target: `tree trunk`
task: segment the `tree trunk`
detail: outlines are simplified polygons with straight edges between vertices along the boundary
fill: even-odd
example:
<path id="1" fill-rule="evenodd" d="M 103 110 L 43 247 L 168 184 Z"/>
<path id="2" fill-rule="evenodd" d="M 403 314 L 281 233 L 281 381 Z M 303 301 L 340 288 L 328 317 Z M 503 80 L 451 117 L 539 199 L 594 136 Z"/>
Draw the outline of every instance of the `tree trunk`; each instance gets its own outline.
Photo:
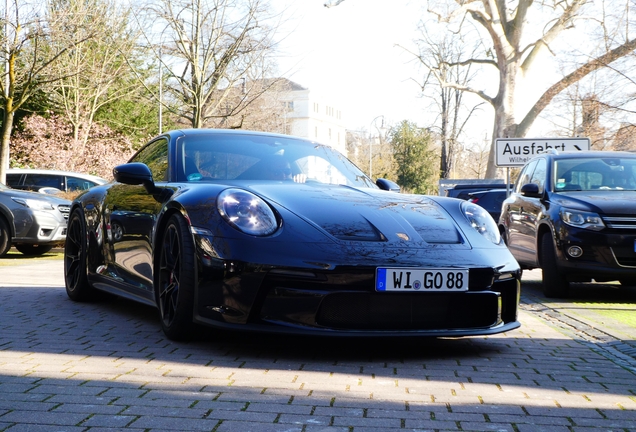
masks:
<path id="1" fill-rule="evenodd" d="M 6 184 L 6 171 L 9 167 L 10 147 L 11 136 L 14 118 L 14 111 L 9 109 L 5 105 L 2 128 L 2 133 L 0 145 L 0 183 Z"/>

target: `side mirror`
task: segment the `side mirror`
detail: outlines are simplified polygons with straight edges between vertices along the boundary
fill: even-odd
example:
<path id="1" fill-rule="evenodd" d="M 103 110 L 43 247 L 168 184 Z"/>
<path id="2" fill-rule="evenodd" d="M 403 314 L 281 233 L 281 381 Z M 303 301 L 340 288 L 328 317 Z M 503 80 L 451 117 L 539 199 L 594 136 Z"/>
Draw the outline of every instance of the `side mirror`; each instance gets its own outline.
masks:
<path id="1" fill-rule="evenodd" d="M 134 162 L 116 166 L 113 170 L 113 174 L 115 181 L 125 184 L 132 185 L 143 185 L 147 192 L 151 194 L 156 193 L 157 189 L 154 183 L 152 173 L 147 165 L 138 162 Z"/>
<path id="2" fill-rule="evenodd" d="M 389 180 L 382 178 L 380 178 L 376 180 L 376 185 L 382 190 L 394 192 L 400 192 L 400 186 L 393 182 Z"/>
<path id="3" fill-rule="evenodd" d="M 529 183 L 524 185 L 520 188 L 521 195 L 528 197 L 535 197 L 537 198 L 541 196 L 539 192 L 539 186 L 533 183 Z"/>

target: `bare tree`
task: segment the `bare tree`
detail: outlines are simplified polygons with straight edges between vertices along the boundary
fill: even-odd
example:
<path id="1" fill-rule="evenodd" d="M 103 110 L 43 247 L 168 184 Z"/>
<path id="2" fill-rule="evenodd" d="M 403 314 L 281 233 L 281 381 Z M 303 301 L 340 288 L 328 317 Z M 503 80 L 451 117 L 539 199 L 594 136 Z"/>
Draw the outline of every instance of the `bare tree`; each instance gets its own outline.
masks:
<path id="1" fill-rule="evenodd" d="M 555 98 L 544 117 L 549 118 L 554 128 L 552 134 L 556 136 L 584 136 L 590 138 L 592 149 L 601 150 L 636 149 L 636 147 L 630 145 L 629 134 L 626 133 L 634 123 L 636 111 L 636 90 L 629 91 L 630 85 L 626 85 L 626 81 L 631 81 L 631 85 L 636 89 L 636 77 L 616 73 L 616 69 L 607 68 L 571 86 Z M 629 56 L 621 61 L 625 62 L 633 62 L 635 56 Z"/>
<path id="2" fill-rule="evenodd" d="M 270 56 L 275 46 L 273 39 L 275 28 L 268 25 L 272 21 L 266 0 L 161 0 L 158 6 L 148 7 L 154 29 L 160 29 L 159 35 L 152 38 L 157 48 L 156 52 L 162 67 L 166 72 L 165 97 L 162 101 L 167 109 L 194 128 L 203 127 L 219 119 L 226 119 L 237 115 L 251 102 L 263 93 L 262 79 L 266 78 L 274 64 Z M 238 101 L 236 89 L 240 89 Z M 242 127 L 239 123 L 233 127 Z"/>
<path id="3" fill-rule="evenodd" d="M 130 19 L 130 9 L 113 0 L 52 0 L 49 9 L 49 27 L 52 34 L 51 46 L 59 50 L 67 46 L 73 46 L 73 50 L 66 50 L 52 66 L 52 70 L 62 78 L 54 83 L 50 96 L 58 111 L 64 114 L 72 126 L 72 138 L 84 146 L 88 141 L 96 114 L 103 106 L 137 91 L 142 86 L 133 77 L 129 64 L 126 60 L 131 58 L 136 46 L 136 35 L 131 32 Z M 79 19 L 85 25 L 72 32 L 67 31 Z M 93 29 L 100 29 L 96 33 Z"/>
<path id="4" fill-rule="evenodd" d="M 453 165 L 462 133 L 473 114 L 483 102 L 473 104 L 471 108 L 466 106 L 463 89 L 469 85 L 473 75 L 473 71 L 470 66 L 462 68 L 454 66 L 464 56 L 464 52 L 468 44 L 455 34 L 447 33 L 437 37 L 431 36 L 426 23 L 420 23 L 421 38 L 417 42 L 419 53 L 413 53 L 426 72 L 423 81 L 419 84 L 423 95 L 431 99 L 437 113 L 436 122 L 441 149 L 440 162 L 440 178 L 444 179 L 449 178 L 453 170 Z M 456 83 L 456 88 L 445 84 L 451 82 Z"/>
<path id="5" fill-rule="evenodd" d="M 52 83 L 59 81 L 62 77 L 52 67 L 62 54 L 72 46 L 63 46 L 53 47 L 49 45 L 50 35 L 48 23 L 39 15 L 41 4 L 25 4 L 15 0 L 11 3 L 7 2 L 7 7 L 2 22 L 4 31 L 0 38 L 0 43 L 5 49 L 5 55 L 0 82 L 0 100 L 2 101 L 3 117 L 0 142 L 0 182 L 6 182 L 6 170 L 9 166 L 11 134 L 13 130 L 15 113 L 36 93 Z M 78 31 L 84 24 L 80 19 L 71 23 L 67 31 L 72 32 Z"/>
<path id="6" fill-rule="evenodd" d="M 289 112 L 293 110 L 293 105 L 289 104 L 291 100 L 289 94 L 292 90 L 293 83 L 285 79 L 272 78 L 247 82 L 226 91 L 225 103 L 217 109 L 219 115 L 214 117 L 208 122 L 208 126 L 218 128 L 228 128 L 232 129 L 239 128 L 287 134 L 291 134 L 291 121 L 288 117 Z M 249 103 L 245 103 L 246 91 L 251 91 Z"/>
<path id="7" fill-rule="evenodd" d="M 583 19 L 587 8 L 601 7 L 601 11 L 611 10 L 620 5 L 620 0 L 597 2 L 578 0 L 535 2 L 531 0 L 479 0 L 467 2 L 456 0 L 456 7 L 448 13 L 449 1 L 443 1 L 440 6 L 429 2 L 429 11 L 436 13 L 439 19 L 449 23 L 458 23 L 457 31 L 462 31 L 464 22 L 468 19 L 480 26 L 485 32 L 489 48 L 483 56 L 464 59 L 457 65 L 483 65 L 495 67 L 498 77 L 498 85 L 494 96 L 489 95 L 486 89 L 462 87 L 450 82 L 445 85 L 472 92 L 480 96 L 494 108 L 495 116 L 489 161 L 486 178 L 496 177 L 495 154 L 495 138 L 500 137 L 524 137 L 540 114 L 557 95 L 574 83 L 628 55 L 636 49 L 636 38 L 630 38 L 628 30 L 622 33 L 614 31 L 622 25 L 627 29 L 625 21 L 619 17 L 613 21 L 609 15 L 598 14 L 592 19 Z M 533 75 L 545 76 L 545 65 L 539 60 L 546 54 L 550 53 L 557 41 L 568 30 L 580 27 L 582 22 L 586 23 L 585 30 L 589 34 L 597 30 L 604 36 L 601 43 L 576 46 L 581 52 L 582 61 L 573 58 L 568 72 L 545 89 L 528 109 L 518 117 L 516 112 L 518 91 L 523 81 Z M 533 36 L 532 30 L 540 27 L 541 32 Z"/>
<path id="8" fill-rule="evenodd" d="M 372 166 L 374 178 L 385 178 L 393 181 L 397 181 L 397 164 L 395 160 L 393 147 L 387 135 L 391 128 L 380 130 L 379 127 L 377 135 L 365 130 L 355 131 L 346 131 L 346 141 L 347 157 L 359 168 L 368 175 L 373 174 L 369 172 L 371 158 Z"/>
<path id="9" fill-rule="evenodd" d="M 499 137 L 523 137 L 544 110 L 556 96 L 571 85 L 631 54 L 636 48 L 636 38 L 630 37 L 629 22 L 633 0 L 550 0 L 539 2 L 528 0 L 428 0 L 429 12 L 448 25 L 448 29 L 458 34 L 472 33 L 472 37 L 482 39 L 485 50 L 481 56 L 466 58 L 456 62 L 450 66 L 481 66 L 486 73 L 489 69 L 494 71 L 496 80 L 483 79 L 483 87 L 462 86 L 454 82 L 446 82 L 442 85 L 474 93 L 493 107 L 495 117 L 486 178 L 496 177 L 495 154 L 495 139 Z M 570 55 L 571 62 L 563 77 L 553 79 L 551 84 L 545 84 L 536 89 L 536 97 L 530 107 L 519 113 L 518 94 L 527 85 L 524 81 L 534 77 L 547 78 L 546 67 L 541 61 L 548 54 L 556 55 L 561 54 Z M 569 44 L 559 44 L 564 35 L 572 33 L 577 28 L 579 37 L 575 49 Z M 581 37 L 597 35 L 597 40 L 580 43 Z M 497 82 L 495 89 L 488 88 L 487 82 Z M 571 55 L 573 51 L 578 51 L 576 56 Z M 557 45 L 562 45 L 561 50 L 557 50 Z"/>
<path id="10" fill-rule="evenodd" d="M 475 142 L 464 145 L 460 145 L 457 154 L 456 162 L 454 168 L 454 178 L 468 178 L 485 179 L 489 154 L 489 146 L 487 140 L 482 143 Z"/>

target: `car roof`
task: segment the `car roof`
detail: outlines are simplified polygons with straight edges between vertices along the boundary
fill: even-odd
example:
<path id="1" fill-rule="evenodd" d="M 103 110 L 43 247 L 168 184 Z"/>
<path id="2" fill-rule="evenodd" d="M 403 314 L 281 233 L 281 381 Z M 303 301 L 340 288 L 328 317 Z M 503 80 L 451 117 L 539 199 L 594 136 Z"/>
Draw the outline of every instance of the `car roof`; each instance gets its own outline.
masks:
<path id="1" fill-rule="evenodd" d="M 318 141 L 307 138 L 292 136 L 285 134 L 269 132 L 254 131 L 241 129 L 221 129 L 199 128 L 197 129 L 177 129 L 165 132 L 161 136 L 165 136 L 176 137 L 180 136 L 217 135 L 226 135 L 230 134 L 235 135 L 260 136 L 280 137 L 287 140 L 292 139 L 296 141 L 303 141 L 307 143 L 326 145 Z"/>
<path id="2" fill-rule="evenodd" d="M 588 151 L 570 151 L 554 153 L 544 153 L 536 156 L 536 158 L 543 157 L 547 156 L 553 159 L 569 159 L 573 157 L 582 159 L 591 158 L 615 158 L 619 157 L 626 158 L 631 158 L 636 159 L 636 153 L 627 151 L 602 151 L 590 150 Z"/>
<path id="3" fill-rule="evenodd" d="M 104 184 L 109 182 L 101 177 L 88 174 L 69 171 L 57 170 L 38 169 L 22 168 L 12 168 L 7 170 L 7 174 L 43 174 L 60 175 L 74 177 L 94 181 L 95 183 Z"/>

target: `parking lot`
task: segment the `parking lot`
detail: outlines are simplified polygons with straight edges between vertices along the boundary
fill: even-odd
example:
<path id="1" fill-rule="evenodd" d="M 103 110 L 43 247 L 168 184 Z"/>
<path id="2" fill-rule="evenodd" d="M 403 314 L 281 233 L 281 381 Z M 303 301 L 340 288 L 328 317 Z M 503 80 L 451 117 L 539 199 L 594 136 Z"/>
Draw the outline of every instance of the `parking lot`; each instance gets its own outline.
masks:
<path id="1" fill-rule="evenodd" d="M 0 266 L 0 431 L 172 431 L 176 430 L 224 432 L 409 431 L 549 431 L 636 430 L 636 360 L 624 343 L 636 339 L 624 328 L 601 333 L 585 325 L 587 318 L 560 320 L 559 306 L 536 303 L 534 295 L 524 296 L 520 313 L 521 329 L 495 336 L 454 339 L 320 339 L 211 332 L 190 343 L 175 343 L 164 338 L 153 309 L 121 300 L 79 304 L 69 301 L 64 290 L 61 260 L 30 262 L 25 260 L 14 266 Z M 531 274 L 524 284 L 530 294 L 536 283 Z"/>

